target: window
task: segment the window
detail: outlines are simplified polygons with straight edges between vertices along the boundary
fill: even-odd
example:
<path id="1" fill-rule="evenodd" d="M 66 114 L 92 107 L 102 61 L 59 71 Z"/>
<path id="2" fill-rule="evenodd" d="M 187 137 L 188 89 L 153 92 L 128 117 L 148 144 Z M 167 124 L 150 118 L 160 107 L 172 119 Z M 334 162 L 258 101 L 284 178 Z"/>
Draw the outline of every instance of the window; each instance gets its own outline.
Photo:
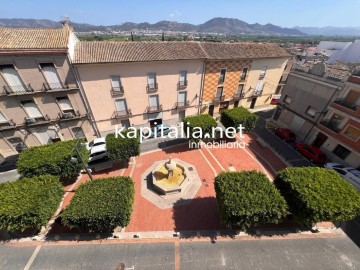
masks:
<path id="1" fill-rule="evenodd" d="M 156 76 L 156 74 L 155 73 L 152 73 L 148 74 L 148 88 L 151 89 L 157 89 Z"/>
<path id="2" fill-rule="evenodd" d="M 264 83 L 262 81 L 258 81 L 255 87 L 254 94 L 255 96 L 259 96 L 262 94 L 263 86 L 264 88 Z"/>
<path id="3" fill-rule="evenodd" d="M 115 99 L 115 104 L 117 112 L 121 114 L 126 115 L 128 110 L 127 108 L 127 104 L 125 99 L 117 99 L 116 101 Z"/>
<path id="4" fill-rule="evenodd" d="M 7 123 L 8 123 L 8 121 L 5 117 L 1 111 L 0 112 L 0 124 Z"/>
<path id="5" fill-rule="evenodd" d="M 10 91 L 14 93 L 18 93 L 27 92 L 29 91 L 27 87 L 24 84 L 18 72 L 13 65 L 3 65 L 5 66 L 0 66 L 1 72 L 8 86 Z"/>
<path id="6" fill-rule="evenodd" d="M 216 93 L 216 99 L 221 100 L 222 99 L 223 87 L 218 87 Z"/>
<path id="7" fill-rule="evenodd" d="M 7 139 L 12 146 L 13 146 L 15 150 L 19 153 L 27 149 L 27 147 L 23 141 L 20 137 L 12 137 Z"/>
<path id="8" fill-rule="evenodd" d="M 341 145 L 337 145 L 337 146 L 333 151 L 333 153 L 337 156 L 342 159 L 344 159 L 350 154 L 350 150 L 349 150 Z"/>
<path id="9" fill-rule="evenodd" d="M 239 100 L 236 100 L 234 103 L 234 108 L 237 108 L 239 104 Z"/>
<path id="10" fill-rule="evenodd" d="M 237 96 L 241 96 L 243 91 L 244 85 L 245 84 L 239 84 L 238 87 L 237 92 Z"/>
<path id="11" fill-rule="evenodd" d="M 180 73 L 179 82 L 179 86 L 181 87 L 185 87 L 187 84 L 187 72 L 185 71 L 181 71 Z"/>
<path id="12" fill-rule="evenodd" d="M 224 83 L 225 79 L 226 72 L 226 68 L 223 68 L 220 70 L 219 83 Z"/>
<path id="13" fill-rule="evenodd" d="M 287 94 L 284 99 L 284 103 L 289 104 L 292 102 L 291 96 L 290 98 Z"/>
<path id="14" fill-rule="evenodd" d="M 115 92 L 123 92 L 122 90 L 121 79 L 120 81 L 120 76 L 110 76 L 111 80 L 112 91 L 113 90 Z"/>
<path id="15" fill-rule="evenodd" d="M 240 79 L 240 81 L 244 81 L 246 79 L 247 71 L 248 73 L 248 68 L 243 68 L 242 73 Z"/>
<path id="16" fill-rule="evenodd" d="M 62 112 L 65 113 L 74 113 L 74 110 L 69 99 L 66 97 L 60 97 L 56 98 L 56 99 L 59 105 Z"/>
<path id="17" fill-rule="evenodd" d="M 359 140 L 360 136 L 360 129 L 354 127 L 349 125 L 344 131 L 343 134 L 352 140 L 355 141 Z"/>
<path id="18" fill-rule="evenodd" d="M 263 79 L 265 77 L 266 73 L 268 67 L 267 66 L 263 66 L 261 71 L 260 72 L 259 79 Z"/>
<path id="19" fill-rule="evenodd" d="M 73 136 L 77 139 L 80 139 L 85 138 L 85 135 L 81 127 L 75 127 L 71 129 L 73 134 L 75 135 Z"/>
<path id="20" fill-rule="evenodd" d="M 149 104 L 150 110 L 157 110 L 159 107 L 159 100 L 158 95 L 151 95 L 149 98 Z"/>
<path id="21" fill-rule="evenodd" d="M 186 105 L 187 93 L 186 91 L 181 91 L 183 92 L 179 92 L 178 95 L 178 106 L 182 107 Z"/>
<path id="22" fill-rule="evenodd" d="M 47 88 L 50 89 L 60 89 L 64 88 L 59 78 L 55 67 L 53 63 L 41 63 L 40 66 L 42 70 L 44 76 L 47 83 Z"/>
<path id="23" fill-rule="evenodd" d="M 25 110 L 28 116 L 28 117 L 33 118 L 43 118 L 43 116 L 39 109 L 38 108 L 34 101 L 30 100 L 26 101 L 22 101 L 21 103 Z"/>
<path id="24" fill-rule="evenodd" d="M 315 117 L 316 113 L 316 110 L 310 106 L 309 105 L 306 111 L 306 115 L 307 114 L 312 117 Z"/>

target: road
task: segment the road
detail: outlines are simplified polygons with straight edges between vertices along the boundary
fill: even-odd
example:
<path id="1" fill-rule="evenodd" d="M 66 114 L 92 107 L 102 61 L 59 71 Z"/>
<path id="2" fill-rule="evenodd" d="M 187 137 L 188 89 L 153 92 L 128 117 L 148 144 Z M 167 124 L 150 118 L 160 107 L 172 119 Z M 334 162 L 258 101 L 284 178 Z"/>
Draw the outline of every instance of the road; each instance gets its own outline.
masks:
<path id="1" fill-rule="evenodd" d="M 304 269 L 309 270 L 313 269 L 320 270 L 360 269 L 360 249 L 346 237 L 330 238 L 279 240 L 240 240 L 218 241 L 214 243 L 193 241 L 160 243 L 96 244 L 51 245 L 37 246 L 12 247 L 7 245 L 0 245 L 0 270 L 8 270 L 24 269 L 28 270 L 45 269 L 49 270 L 56 269 L 78 269 L 115 270 L 123 262 L 126 268 L 130 270 L 134 266 L 133 270 L 144 269 L 150 270 L 169 269 L 203 270 L 208 269 L 239 269 L 243 270 L 266 269 Z"/>

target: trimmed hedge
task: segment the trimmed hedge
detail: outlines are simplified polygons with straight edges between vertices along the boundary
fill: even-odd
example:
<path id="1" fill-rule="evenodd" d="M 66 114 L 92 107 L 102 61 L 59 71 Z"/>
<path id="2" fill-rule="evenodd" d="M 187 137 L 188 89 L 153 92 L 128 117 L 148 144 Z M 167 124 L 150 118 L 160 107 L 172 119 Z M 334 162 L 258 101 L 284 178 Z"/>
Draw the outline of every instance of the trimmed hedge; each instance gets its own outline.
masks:
<path id="1" fill-rule="evenodd" d="M 213 137 L 212 136 L 212 129 L 216 127 L 217 123 L 215 119 L 209 115 L 205 114 L 201 114 L 203 115 L 189 116 L 184 119 L 184 131 L 188 138 L 193 141 L 200 141 L 200 139 L 209 138 Z M 201 138 L 198 138 L 194 138 L 194 134 L 198 137 L 199 134 L 196 133 L 200 131 L 201 129 L 202 134 Z M 187 134 L 187 132 L 189 127 L 189 133 L 191 134 Z"/>
<path id="2" fill-rule="evenodd" d="M 41 175 L 49 174 L 66 178 L 78 175 L 83 166 L 82 162 L 78 157 L 76 151 L 72 151 L 77 141 L 73 140 L 71 141 L 63 141 L 52 144 L 42 146 L 32 147 L 26 150 L 20 154 L 17 164 L 17 170 L 22 177 L 33 177 Z M 79 143 L 78 145 L 78 149 L 85 163 L 88 161 L 88 152 L 84 146 Z M 77 160 L 71 160 L 71 156 L 77 158 Z"/>
<path id="3" fill-rule="evenodd" d="M 123 177 L 114 177 L 99 179 L 83 184 L 75 191 L 75 195 L 71 202 L 61 215 L 62 224 L 72 228 L 87 229 L 90 231 L 106 231 L 110 229 L 114 229 L 117 226 L 125 227 L 129 223 L 133 207 L 135 190 L 133 180 L 129 177 Z"/>
<path id="4" fill-rule="evenodd" d="M 311 226 L 317 222 L 326 221 L 344 221 L 353 219 L 360 214 L 360 193 L 349 183 L 340 177 L 335 171 L 323 168 L 311 167 L 303 168 L 287 168 L 278 173 L 275 180 L 275 184 L 285 198 L 289 206 L 290 211 L 295 219 L 307 226 Z"/>
<path id="5" fill-rule="evenodd" d="M 39 229 L 46 224 L 59 205 L 61 201 L 64 191 L 58 177 L 50 175 L 44 175 L 32 178 L 24 178 L 17 181 L 0 184 L 0 229 L 11 231 L 19 230 L 23 231 L 28 228 L 35 228 Z"/>
<path id="6" fill-rule="evenodd" d="M 129 131 L 123 131 L 122 134 L 123 134 L 125 138 L 122 138 L 119 134 L 116 139 L 115 134 L 108 134 L 106 137 L 106 144 L 107 148 L 108 156 L 110 159 L 115 161 L 128 160 L 130 157 L 139 155 L 140 153 L 140 135 L 138 132 L 136 138 L 132 138 L 126 137 L 129 135 L 127 135 Z"/>
<path id="7" fill-rule="evenodd" d="M 237 129 L 241 124 L 244 128 L 244 131 L 248 132 L 255 128 L 257 122 L 259 117 L 256 115 L 252 113 L 247 109 L 242 107 L 236 107 L 238 108 L 224 110 L 221 114 L 221 118 L 220 120 L 222 124 L 223 124 L 225 128 L 232 127 L 236 128 Z"/>
<path id="8" fill-rule="evenodd" d="M 277 223 L 288 214 L 288 208 L 284 199 L 264 174 L 254 170 L 252 171 L 230 172 L 221 172 L 215 179 L 215 186 L 216 196 L 222 220 L 224 224 L 230 227 L 234 225 L 239 226 L 242 230 L 246 230 L 253 226 L 270 223 Z"/>

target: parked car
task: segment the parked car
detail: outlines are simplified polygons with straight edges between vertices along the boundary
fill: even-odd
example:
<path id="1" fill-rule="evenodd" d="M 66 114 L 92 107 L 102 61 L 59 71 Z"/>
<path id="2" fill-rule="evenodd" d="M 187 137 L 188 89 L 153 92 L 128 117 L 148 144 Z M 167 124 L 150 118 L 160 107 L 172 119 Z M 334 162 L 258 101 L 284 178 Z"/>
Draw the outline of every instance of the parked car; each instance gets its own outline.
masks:
<path id="1" fill-rule="evenodd" d="M 287 142 L 291 142 L 295 141 L 296 137 L 294 133 L 294 132 L 287 128 L 275 128 L 274 131 L 275 135 L 276 135 L 282 139 L 283 140 Z"/>
<path id="2" fill-rule="evenodd" d="M 168 134 L 171 130 L 169 125 L 167 124 L 160 124 L 155 127 L 151 129 L 150 134 L 149 136 L 149 133 L 147 133 L 143 135 L 148 137 L 146 138 L 154 138 L 156 133 L 156 137 L 161 137 L 162 135 L 164 136 Z"/>
<path id="3" fill-rule="evenodd" d="M 106 139 L 102 137 L 101 138 L 97 138 L 92 141 L 88 143 L 85 143 L 85 147 L 90 151 L 92 147 L 98 146 L 101 145 L 105 145 L 106 143 Z"/>
<path id="4" fill-rule="evenodd" d="M 91 147 L 89 158 L 89 162 L 92 162 L 98 160 L 105 160 L 109 159 L 107 153 L 106 145 L 104 144 L 100 145 L 99 145 Z"/>
<path id="5" fill-rule="evenodd" d="M 335 170 L 341 177 L 349 182 L 355 186 L 356 188 L 360 190 L 360 171 L 354 168 L 350 167 L 346 167 L 343 165 L 336 163 L 327 163 L 323 166 L 326 168 Z"/>
<path id="6" fill-rule="evenodd" d="M 296 143 L 295 145 L 295 149 L 301 153 L 304 157 L 308 158 L 311 162 L 318 163 L 325 163 L 327 160 L 327 158 L 325 154 L 318 148 L 314 146 L 301 143 Z"/>

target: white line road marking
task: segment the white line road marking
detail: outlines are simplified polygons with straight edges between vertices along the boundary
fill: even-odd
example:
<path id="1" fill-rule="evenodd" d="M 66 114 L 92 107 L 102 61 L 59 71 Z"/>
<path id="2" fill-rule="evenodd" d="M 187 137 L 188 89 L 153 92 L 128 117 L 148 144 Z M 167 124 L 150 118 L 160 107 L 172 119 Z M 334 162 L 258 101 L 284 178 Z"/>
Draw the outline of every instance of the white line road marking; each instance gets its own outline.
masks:
<path id="1" fill-rule="evenodd" d="M 41 245 L 38 245 L 34 251 L 32 255 L 24 268 L 24 270 L 26 270 L 30 269 L 31 266 L 39 252 L 41 248 Z"/>
<path id="2" fill-rule="evenodd" d="M 130 175 L 128 176 L 132 177 L 133 175 L 134 170 L 136 166 L 136 157 L 133 157 L 133 161 L 131 171 L 130 170 Z"/>
<path id="3" fill-rule="evenodd" d="M 199 150 L 201 154 L 205 160 L 206 162 L 209 166 L 213 172 L 216 177 L 217 175 L 217 173 L 213 166 L 211 164 L 202 151 L 202 149 L 199 149 Z"/>
<path id="4" fill-rule="evenodd" d="M 224 168 L 216 158 L 206 146 L 205 148 L 209 153 L 215 161 L 223 171 L 226 171 Z"/>

